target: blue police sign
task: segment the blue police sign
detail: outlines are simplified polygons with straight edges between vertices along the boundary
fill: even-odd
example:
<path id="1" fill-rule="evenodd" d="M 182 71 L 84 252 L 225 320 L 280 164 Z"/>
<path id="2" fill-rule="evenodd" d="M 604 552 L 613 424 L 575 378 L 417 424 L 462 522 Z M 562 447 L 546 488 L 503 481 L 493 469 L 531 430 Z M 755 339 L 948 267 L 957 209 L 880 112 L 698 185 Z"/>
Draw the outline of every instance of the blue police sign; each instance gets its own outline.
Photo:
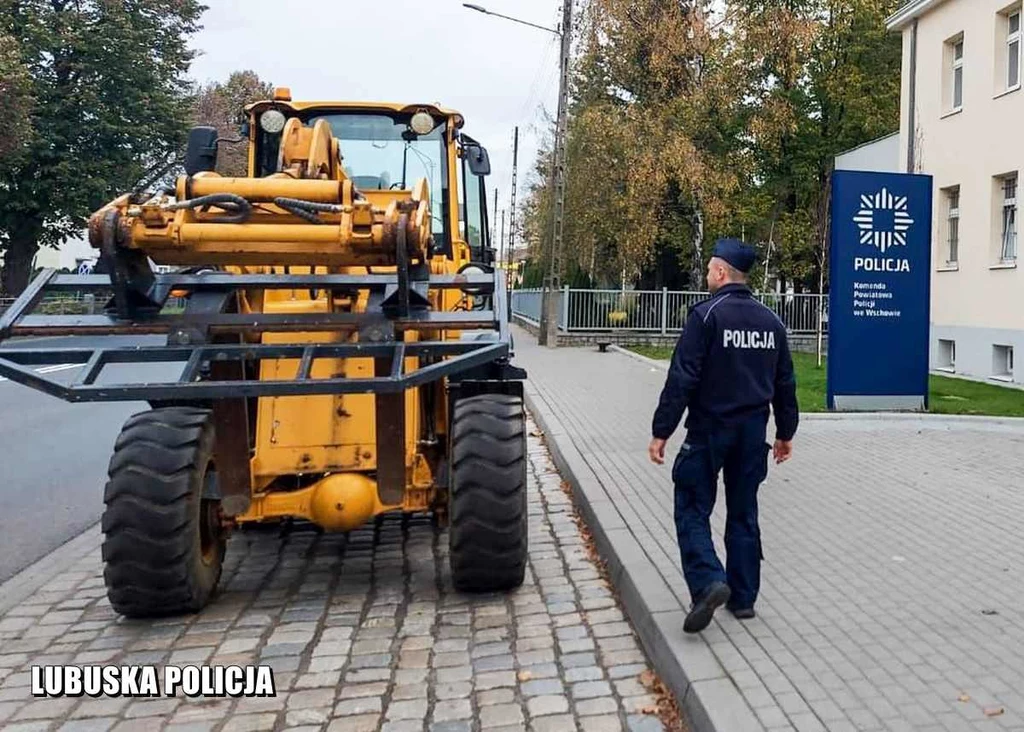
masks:
<path id="1" fill-rule="evenodd" d="M 828 407 L 833 410 L 926 410 L 928 405 L 932 184 L 931 176 L 845 171 L 835 171 L 832 184 L 830 295 L 828 369 Z"/>

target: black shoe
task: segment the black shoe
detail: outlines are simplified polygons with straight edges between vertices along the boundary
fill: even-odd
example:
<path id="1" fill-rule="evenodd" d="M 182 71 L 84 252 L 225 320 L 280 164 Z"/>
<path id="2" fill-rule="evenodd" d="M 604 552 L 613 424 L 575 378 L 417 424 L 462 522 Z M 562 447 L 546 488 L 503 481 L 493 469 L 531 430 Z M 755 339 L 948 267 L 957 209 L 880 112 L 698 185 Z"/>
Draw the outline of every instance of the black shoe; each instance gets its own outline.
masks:
<path id="1" fill-rule="evenodd" d="M 729 601 L 731 590 L 725 582 L 715 582 L 707 588 L 700 598 L 694 604 L 684 622 L 684 631 L 688 633 L 697 633 L 705 629 L 709 624 L 717 608 Z"/>
<path id="2" fill-rule="evenodd" d="M 756 615 L 753 607 L 748 608 L 730 608 L 730 611 L 737 620 L 746 620 L 753 619 Z"/>

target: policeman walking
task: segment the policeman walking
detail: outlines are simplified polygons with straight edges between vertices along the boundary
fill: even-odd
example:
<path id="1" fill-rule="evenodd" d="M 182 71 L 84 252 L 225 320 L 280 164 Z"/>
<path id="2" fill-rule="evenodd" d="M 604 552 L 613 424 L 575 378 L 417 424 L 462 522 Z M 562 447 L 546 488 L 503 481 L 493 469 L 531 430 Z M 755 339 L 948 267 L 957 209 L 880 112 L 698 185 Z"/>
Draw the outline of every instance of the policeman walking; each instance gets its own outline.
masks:
<path id="1" fill-rule="evenodd" d="M 707 268 L 707 283 L 712 296 L 691 309 L 683 334 L 677 344 L 654 417 L 649 454 L 652 461 L 663 465 L 666 444 L 687 409 L 686 439 L 673 465 L 672 476 L 675 486 L 675 518 L 684 574 L 693 603 L 684 623 L 684 631 L 696 634 L 708 626 L 716 609 L 725 604 L 738 619 L 752 619 L 759 590 L 762 555 L 757 506 L 757 490 L 767 475 L 770 446 L 766 437 L 770 406 L 774 411 L 776 434 L 774 457 L 777 464 L 789 460 L 799 420 L 793 366 L 785 327 L 776 314 L 753 297 L 746 278 L 756 259 L 756 251 L 736 239 L 718 240 Z M 714 548 L 710 526 L 720 470 L 724 475 L 727 516 L 725 535 L 727 564 L 724 570 Z"/>

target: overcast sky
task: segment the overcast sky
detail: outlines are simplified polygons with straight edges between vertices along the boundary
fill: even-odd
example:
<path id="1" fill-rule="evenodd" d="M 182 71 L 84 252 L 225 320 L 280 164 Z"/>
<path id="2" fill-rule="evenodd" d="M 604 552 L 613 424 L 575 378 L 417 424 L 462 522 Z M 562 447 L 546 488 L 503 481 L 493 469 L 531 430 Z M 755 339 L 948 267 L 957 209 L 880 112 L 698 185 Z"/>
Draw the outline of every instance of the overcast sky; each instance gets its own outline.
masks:
<path id="1" fill-rule="evenodd" d="M 293 99 L 437 102 L 460 111 L 466 118 L 465 132 L 487 146 L 492 162 L 488 206 L 493 205 L 494 186 L 499 189 L 499 209 L 508 209 L 511 179 L 513 129 L 520 125 L 519 192 L 530 173 L 540 136 L 548 131 L 542 109 L 554 117 L 558 98 L 558 36 L 464 8 L 458 0 L 208 0 L 202 29 L 191 42 L 200 54 L 193 64 L 192 75 L 199 82 L 225 79 L 233 70 L 252 69 L 274 85 L 291 87 Z M 560 21 L 561 0 L 476 0 L 479 6 L 555 29 Z"/>

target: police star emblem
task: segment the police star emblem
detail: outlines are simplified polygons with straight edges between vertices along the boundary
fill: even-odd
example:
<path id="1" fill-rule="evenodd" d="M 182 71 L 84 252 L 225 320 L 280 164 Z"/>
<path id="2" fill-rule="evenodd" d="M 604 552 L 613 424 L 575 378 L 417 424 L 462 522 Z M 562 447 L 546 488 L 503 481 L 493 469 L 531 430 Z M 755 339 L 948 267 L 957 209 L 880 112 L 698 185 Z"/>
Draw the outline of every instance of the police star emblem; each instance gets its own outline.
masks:
<path id="1" fill-rule="evenodd" d="M 907 233 L 914 222 L 908 212 L 908 197 L 894 196 L 885 187 L 873 195 L 861 195 L 861 209 L 853 219 L 861 232 L 860 243 L 874 245 L 882 254 L 894 246 L 907 246 Z"/>

